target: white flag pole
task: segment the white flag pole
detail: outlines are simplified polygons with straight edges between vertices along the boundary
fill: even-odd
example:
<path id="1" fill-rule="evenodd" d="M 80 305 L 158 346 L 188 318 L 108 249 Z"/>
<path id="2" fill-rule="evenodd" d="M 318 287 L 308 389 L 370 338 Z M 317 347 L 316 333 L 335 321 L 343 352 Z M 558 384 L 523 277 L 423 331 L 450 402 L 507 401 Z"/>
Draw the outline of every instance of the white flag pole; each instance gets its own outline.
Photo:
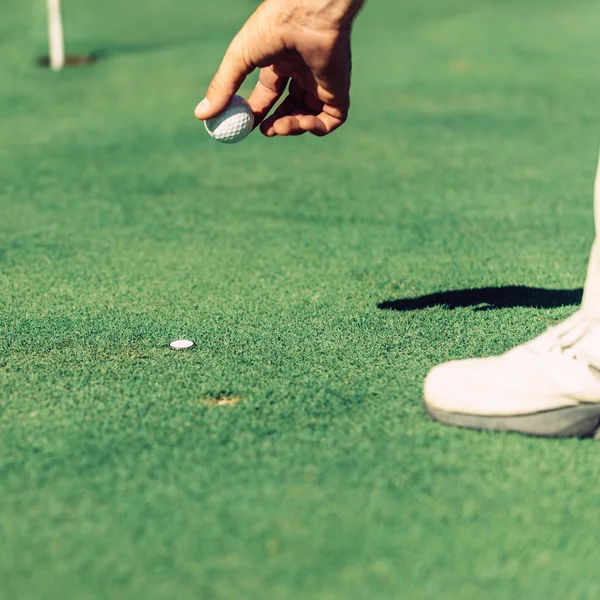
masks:
<path id="1" fill-rule="evenodd" d="M 47 0 L 49 40 L 50 60 L 50 67 L 55 71 L 59 71 L 64 67 L 65 61 L 65 52 L 63 27 L 60 3 L 60 0 Z"/>

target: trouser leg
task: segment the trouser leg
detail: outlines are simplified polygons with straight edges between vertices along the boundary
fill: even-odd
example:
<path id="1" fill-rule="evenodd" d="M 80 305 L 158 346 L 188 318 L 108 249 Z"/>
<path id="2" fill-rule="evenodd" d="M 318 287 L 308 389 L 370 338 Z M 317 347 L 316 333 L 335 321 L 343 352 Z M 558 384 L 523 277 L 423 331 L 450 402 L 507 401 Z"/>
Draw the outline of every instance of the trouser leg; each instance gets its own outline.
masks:
<path id="1" fill-rule="evenodd" d="M 599 160 L 594 189 L 594 204 L 596 231 L 596 239 L 593 246 L 590 259 L 583 301 L 583 311 L 592 319 L 600 322 L 600 160 Z"/>

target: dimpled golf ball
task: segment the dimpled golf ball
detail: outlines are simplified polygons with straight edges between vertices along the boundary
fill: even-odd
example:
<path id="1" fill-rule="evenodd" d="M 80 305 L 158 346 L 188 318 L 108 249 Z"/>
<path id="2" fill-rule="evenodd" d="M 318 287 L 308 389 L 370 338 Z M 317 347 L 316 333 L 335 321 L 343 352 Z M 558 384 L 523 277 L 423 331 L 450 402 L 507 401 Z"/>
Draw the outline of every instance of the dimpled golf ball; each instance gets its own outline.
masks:
<path id="1" fill-rule="evenodd" d="M 250 107 L 243 97 L 235 95 L 226 109 L 220 114 L 215 117 L 205 121 L 205 127 L 210 136 L 218 142 L 230 144 L 240 142 L 252 131 L 254 122 L 254 116 Z"/>

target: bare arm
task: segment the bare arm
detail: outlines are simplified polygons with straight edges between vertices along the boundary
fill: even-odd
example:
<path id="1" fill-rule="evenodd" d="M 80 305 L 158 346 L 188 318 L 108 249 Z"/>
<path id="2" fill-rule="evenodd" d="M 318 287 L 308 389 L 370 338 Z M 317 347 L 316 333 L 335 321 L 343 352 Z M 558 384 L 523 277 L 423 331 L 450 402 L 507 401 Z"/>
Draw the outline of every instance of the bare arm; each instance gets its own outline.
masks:
<path id="1" fill-rule="evenodd" d="M 218 71 L 208 89 L 207 96 L 196 108 L 195 114 L 198 119 L 205 120 L 222 112 L 248 75 L 257 68 L 261 69 L 259 81 L 248 101 L 264 134 L 269 137 L 277 135 L 298 135 L 308 132 L 321 136 L 331 133 L 347 120 L 350 102 L 351 56 L 350 43 L 352 23 L 366 0 L 265 0 L 247 22 L 231 43 Z M 288 94 L 274 114 L 264 119 L 285 92 L 289 82 Z"/>

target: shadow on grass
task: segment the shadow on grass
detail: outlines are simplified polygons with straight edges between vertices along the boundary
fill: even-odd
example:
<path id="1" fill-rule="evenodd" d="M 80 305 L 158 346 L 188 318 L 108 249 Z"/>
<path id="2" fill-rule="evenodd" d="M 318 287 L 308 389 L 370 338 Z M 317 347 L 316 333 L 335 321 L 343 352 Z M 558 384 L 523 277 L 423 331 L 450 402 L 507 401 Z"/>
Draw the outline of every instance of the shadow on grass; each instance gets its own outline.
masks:
<path id="1" fill-rule="evenodd" d="M 99 46 L 92 54 L 103 60 L 112 58 L 121 55 L 152 53 L 188 45 L 198 43 L 198 36 L 175 39 L 132 43 L 126 44 L 118 44 L 107 46 Z"/>
<path id="2" fill-rule="evenodd" d="M 501 287 L 488 287 L 472 289 L 454 290 L 435 293 L 413 298 L 390 300 L 378 304 L 378 308 L 385 310 L 410 311 L 434 307 L 441 307 L 451 310 L 458 308 L 472 307 L 476 310 L 492 310 L 517 307 L 536 308 L 553 308 L 579 305 L 582 299 L 583 289 L 553 289 L 535 288 L 524 286 L 503 286 Z"/>

